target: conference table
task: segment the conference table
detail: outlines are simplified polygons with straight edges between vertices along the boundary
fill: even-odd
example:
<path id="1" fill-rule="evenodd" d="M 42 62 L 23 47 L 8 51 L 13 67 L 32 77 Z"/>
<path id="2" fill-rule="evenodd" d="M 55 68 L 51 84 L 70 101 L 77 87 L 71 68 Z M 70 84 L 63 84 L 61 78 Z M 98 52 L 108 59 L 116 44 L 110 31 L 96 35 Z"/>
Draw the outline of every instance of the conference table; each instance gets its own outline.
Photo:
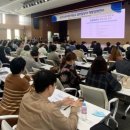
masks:
<path id="1" fill-rule="evenodd" d="M 75 60 L 75 65 L 79 68 L 89 69 L 90 68 L 92 63 L 88 62 L 84 63 L 86 62 L 76 61 Z"/>
<path id="2" fill-rule="evenodd" d="M 88 54 L 91 56 L 93 52 L 93 48 L 89 48 L 88 50 Z"/>
<path id="3" fill-rule="evenodd" d="M 7 75 L 11 73 L 10 68 L 6 67 L 2 67 L 1 69 L 0 67 L 0 80 L 4 82 L 5 82 L 5 78 L 6 80 Z M 53 66 L 52 65 L 44 64 L 42 63 L 41 69 L 43 69 L 50 70 Z"/>
<path id="4" fill-rule="evenodd" d="M 3 67 L 1 68 L 0 69 L 0 80 L 4 82 L 5 82 L 5 80 L 7 76 L 7 75 L 11 73 L 10 69 L 7 67 Z"/>
<path id="5" fill-rule="evenodd" d="M 42 66 L 39 68 L 49 70 L 54 66 L 51 65 L 42 63 Z"/>
<path id="6" fill-rule="evenodd" d="M 102 122 L 109 117 L 111 113 L 110 112 L 110 111 L 104 109 L 90 103 L 85 101 L 85 102 L 87 106 L 87 119 L 85 120 L 82 119 L 82 116 L 79 110 L 78 114 L 79 118 L 77 127 L 78 127 L 79 130 L 90 130 L 90 128 L 99 123 Z M 57 89 L 56 88 L 52 96 L 48 98 L 50 99 L 49 100 L 53 102 L 61 100 L 65 98 L 66 97 L 70 97 L 74 98 L 75 101 L 77 98 L 64 92 Z M 65 107 L 61 107 L 60 111 L 61 109 L 61 111 L 64 115 L 64 116 L 68 117 L 70 113 L 71 108 L 69 107 L 68 109 L 64 110 Z M 105 115 L 101 117 L 100 116 L 96 116 L 94 113 L 96 112 L 101 112 Z"/>
<path id="7" fill-rule="evenodd" d="M 122 87 L 123 88 L 119 91 L 116 92 L 119 94 L 120 94 L 130 97 L 130 89 L 129 89 Z"/>
<path id="8" fill-rule="evenodd" d="M 89 57 L 91 56 L 86 56 L 86 60 L 89 62 L 93 62 L 94 61 L 96 57 L 91 57 L 93 56 Z M 106 62 L 108 61 L 108 57 L 107 59 L 103 54 L 103 56 Z"/>
<path id="9" fill-rule="evenodd" d="M 5 56 L 9 59 L 10 63 L 15 57 L 11 56 L 7 56 L 7 55 Z"/>

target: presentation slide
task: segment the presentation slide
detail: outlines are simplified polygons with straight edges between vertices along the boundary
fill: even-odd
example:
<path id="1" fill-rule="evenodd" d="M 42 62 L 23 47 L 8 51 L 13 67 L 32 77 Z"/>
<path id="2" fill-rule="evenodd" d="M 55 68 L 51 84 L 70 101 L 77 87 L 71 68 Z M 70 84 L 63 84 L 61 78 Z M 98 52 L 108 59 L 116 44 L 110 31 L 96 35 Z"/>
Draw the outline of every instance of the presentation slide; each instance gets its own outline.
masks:
<path id="1" fill-rule="evenodd" d="M 124 38 L 125 36 L 125 9 L 122 9 L 122 11 L 117 13 L 116 12 L 111 14 L 107 14 L 95 16 L 85 17 L 81 19 L 81 38 Z"/>

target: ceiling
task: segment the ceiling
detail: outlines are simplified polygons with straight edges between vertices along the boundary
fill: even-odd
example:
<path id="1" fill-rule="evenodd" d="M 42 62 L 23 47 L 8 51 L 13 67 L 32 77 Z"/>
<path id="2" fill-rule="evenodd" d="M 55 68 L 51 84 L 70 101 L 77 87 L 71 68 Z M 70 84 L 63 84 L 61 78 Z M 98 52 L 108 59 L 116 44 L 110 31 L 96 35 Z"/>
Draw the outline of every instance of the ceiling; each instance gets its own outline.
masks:
<path id="1" fill-rule="evenodd" d="M 36 5 L 28 8 L 23 8 L 23 3 L 26 1 L 24 0 L 0 0 L 0 13 L 13 14 L 23 15 L 27 15 L 38 12 L 52 9 L 63 6 L 71 4 L 81 2 L 86 0 L 50 0 L 50 1 L 39 4 Z"/>

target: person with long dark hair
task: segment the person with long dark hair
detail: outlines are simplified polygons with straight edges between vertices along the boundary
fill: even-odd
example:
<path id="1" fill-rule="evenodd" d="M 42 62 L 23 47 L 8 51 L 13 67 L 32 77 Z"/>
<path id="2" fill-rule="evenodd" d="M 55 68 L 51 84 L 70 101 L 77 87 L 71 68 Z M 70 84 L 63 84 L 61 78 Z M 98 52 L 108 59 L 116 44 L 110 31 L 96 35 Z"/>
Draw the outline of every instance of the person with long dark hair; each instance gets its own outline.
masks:
<path id="1" fill-rule="evenodd" d="M 103 52 L 102 51 L 101 44 L 99 43 L 97 43 L 93 49 L 93 53 L 97 55 L 98 57 L 99 53 Z M 101 53 L 101 55 L 102 55 L 102 54 Z"/>
<path id="2" fill-rule="evenodd" d="M 111 94 L 114 92 L 121 90 L 121 85 L 111 74 L 107 72 L 107 63 L 104 58 L 100 56 L 101 57 L 98 57 L 94 60 L 90 69 L 88 72 L 87 76 L 86 77 L 86 85 L 92 86 L 93 87 L 100 88 L 105 90 L 107 94 L 109 99 L 112 98 L 113 95 Z"/>

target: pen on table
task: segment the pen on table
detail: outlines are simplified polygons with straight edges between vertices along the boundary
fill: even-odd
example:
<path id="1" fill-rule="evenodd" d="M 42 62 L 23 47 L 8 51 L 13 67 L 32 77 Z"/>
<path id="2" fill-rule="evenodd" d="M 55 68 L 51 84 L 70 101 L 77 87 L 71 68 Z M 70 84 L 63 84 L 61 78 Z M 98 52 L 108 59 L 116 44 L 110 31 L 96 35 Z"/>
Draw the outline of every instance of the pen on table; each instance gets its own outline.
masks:
<path id="1" fill-rule="evenodd" d="M 65 110 L 69 108 L 70 106 L 70 105 L 66 107 L 62 110 Z"/>
<path id="2" fill-rule="evenodd" d="M 83 97 L 79 97 L 79 100 L 83 102 L 84 100 L 84 98 Z M 72 107 L 70 105 L 66 107 L 62 110 L 65 110 L 69 108 L 70 107 Z"/>

